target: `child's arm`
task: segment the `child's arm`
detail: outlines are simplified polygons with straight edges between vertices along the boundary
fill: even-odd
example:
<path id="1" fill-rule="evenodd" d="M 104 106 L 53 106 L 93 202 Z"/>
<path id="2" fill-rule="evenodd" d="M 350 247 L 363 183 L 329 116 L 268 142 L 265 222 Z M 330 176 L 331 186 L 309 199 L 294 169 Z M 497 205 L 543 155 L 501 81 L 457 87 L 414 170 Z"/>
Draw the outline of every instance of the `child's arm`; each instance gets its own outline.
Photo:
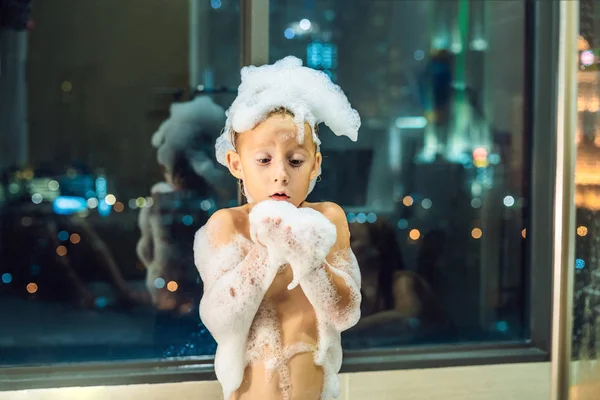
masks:
<path id="1" fill-rule="evenodd" d="M 136 246 L 136 252 L 139 258 L 144 265 L 144 266 L 148 267 L 154 258 L 154 242 L 151 229 L 150 218 L 150 208 L 145 207 L 140 210 L 138 218 L 138 223 L 141 235 Z"/>
<path id="2" fill-rule="evenodd" d="M 252 245 L 248 253 L 244 256 L 241 248 L 235 240 L 238 233 L 231 214 L 228 210 L 220 210 L 212 216 L 207 225 L 198 231 L 195 238 L 194 248 L 196 265 L 204 284 L 204 292 L 200 305 L 200 315 L 204 324 L 218 341 L 220 334 L 248 332 L 260 304 L 276 273 L 276 269 L 269 267 L 267 260 L 267 252 L 265 248 L 257 244 Z"/>
<path id="3" fill-rule="evenodd" d="M 344 331 L 355 325 L 360 317 L 360 304 L 361 298 L 360 289 L 361 281 L 360 272 L 356 258 L 350 247 L 350 236 L 345 213 L 342 208 L 333 203 L 327 203 L 322 213 L 336 226 L 336 242 L 331 248 L 327 256 L 318 267 L 301 281 L 301 285 L 306 293 L 311 292 L 317 297 L 320 304 L 327 312 L 337 330 Z"/>

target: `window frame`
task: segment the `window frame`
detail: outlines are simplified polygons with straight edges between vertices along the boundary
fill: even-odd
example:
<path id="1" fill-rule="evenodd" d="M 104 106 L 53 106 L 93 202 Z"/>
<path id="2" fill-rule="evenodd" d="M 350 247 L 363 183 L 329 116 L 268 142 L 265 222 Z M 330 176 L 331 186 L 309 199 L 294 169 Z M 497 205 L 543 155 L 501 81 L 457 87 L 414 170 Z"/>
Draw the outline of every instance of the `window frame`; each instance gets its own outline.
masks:
<path id="1" fill-rule="evenodd" d="M 352 372 L 385 370 L 549 361 L 551 348 L 552 298 L 553 236 L 549 233 L 554 231 L 555 192 L 557 164 L 557 132 L 558 82 L 559 33 L 561 10 L 559 2 L 524 0 L 525 12 L 525 39 L 524 118 L 525 144 L 530 171 L 528 193 L 531 200 L 526 210 L 528 217 L 526 252 L 523 258 L 528 308 L 524 318 L 529 331 L 528 339 L 516 342 L 454 344 L 351 351 L 345 351 L 342 372 Z M 0 391 L 36 388 L 176 382 L 204 380 L 214 380 L 213 355 L 185 358 L 132 361 L 75 363 L 55 365 L 0 367 Z M 240 15 L 242 40 L 241 65 L 259 65 L 268 62 L 269 40 L 269 0 L 240 0 Z M 242 202 L 242 195 L 238 192 L 238 199 Z"/>

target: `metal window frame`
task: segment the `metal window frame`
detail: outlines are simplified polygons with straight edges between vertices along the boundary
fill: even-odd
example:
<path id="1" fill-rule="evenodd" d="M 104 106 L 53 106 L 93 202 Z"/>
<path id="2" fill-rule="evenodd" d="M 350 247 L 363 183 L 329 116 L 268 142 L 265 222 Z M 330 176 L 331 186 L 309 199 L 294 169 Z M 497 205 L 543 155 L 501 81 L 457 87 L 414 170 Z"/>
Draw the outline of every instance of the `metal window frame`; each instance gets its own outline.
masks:
<path id="1" fill-rule="evenodd" d="M 556 106 L 556 167 L 554 191 L 555 195 L 553 218 L 554 223 L 553 238 L 553 286 L 552 333 L 551 400 L 568 400 L 571 382 L 570 377 L 573 318 L 573 296 L 575 268 L 575 226 L 576 222 L 575 203 L 575 181 L 576 147 L 575 137 L 578 119 L 577 102 L 578 80 L 577 82 L 578 57 L 579 13 L 580 1 L 560 1 L 559 47 Z"/>
<path id="2" fill-rule="evenodd" d="M 550 272 L 553 264 L 553 237 L 549 232 L 557 231 L 554 223 L 555 195 L 558 149 L 564 144 L 564 136 L 557 136 L 557 131 L 562 132 L 557 124 L 556 111 L 565 104 L 558 103 L 557 78 L 558 68 L 559 18 L 564 7 L 553 1 L 525 0 L 526 13 L 525 84 L 524 130 L 531 133 L 531 155 L 530 198 L 528 236 L 529 243 L 526 259 L 530 309 L 526 319 L 529 323 L 530 340 L 510 343 L 479 343 L 423 346 L 345 352 L 342 372 L 349 372 L 491 364 L 549 361 L 550 357 L 552 306 L 553 297 Z M 132 361 L 128 362 L 80 363 L 24 367 L 19 366 L 0 368 L 0 390 L 13 390 L 34 388 L 176 382 L 215 379 L 212 356 L 178 359 Z M 269 0 L 241 0 L 242 44 L 241 65 L 259 65 L 268 62 L 269 32 Z"/>

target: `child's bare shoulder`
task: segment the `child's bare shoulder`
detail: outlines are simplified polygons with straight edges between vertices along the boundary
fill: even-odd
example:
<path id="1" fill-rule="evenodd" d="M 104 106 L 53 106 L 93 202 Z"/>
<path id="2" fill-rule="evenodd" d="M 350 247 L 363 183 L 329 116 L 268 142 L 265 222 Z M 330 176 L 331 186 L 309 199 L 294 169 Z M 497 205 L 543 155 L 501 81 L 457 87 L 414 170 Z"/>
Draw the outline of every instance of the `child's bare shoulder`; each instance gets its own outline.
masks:
<path id="1" fill-rule="evenodd" d="M 303 206 L 311 208 L 319 212 L 325 216 L 330 220 L 336 224 L 341 221 L 346 221 L 346 216 L 345 212 L 342 207 L 335 203 L 331 202 L 325 202 L 311 203 L 305 202 Z"/>
<path id="2" fill-rule="evenodd" d="M 246 206 L 242 206 L 238 207 L 221 209 L 217 211 L 211 216 L 206 225 L 210 232 L 211 239 L 215 245 L 227 244 L 233 241 L 235 236 L 239 234 L 243 235 L 247 229 L 248 221 L 248 212 Z"/>

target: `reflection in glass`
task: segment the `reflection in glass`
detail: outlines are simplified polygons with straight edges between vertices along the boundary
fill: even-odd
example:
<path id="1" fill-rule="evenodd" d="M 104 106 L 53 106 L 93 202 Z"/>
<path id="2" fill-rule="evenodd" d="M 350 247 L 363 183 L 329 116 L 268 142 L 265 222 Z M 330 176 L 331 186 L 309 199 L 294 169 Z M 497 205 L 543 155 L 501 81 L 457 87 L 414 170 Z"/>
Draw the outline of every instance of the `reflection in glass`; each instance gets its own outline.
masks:
<path id="1" fill-rule="evenodd" d="M 230 88 L 239 85 L 239 64 L 234 61 L 239 53 L 239 2 L 144 1 L 94 0 L 86 1 L 58 0 L 51 3 L 15 1 L 0 15 L 0 55 L 3 65 L 0 81 L 0 309 L 3 328 L 0 332 L 0 365 L 157 358 L 214 353 L 214 341 L 203 327 L 196 311 L 202 290 L 192 259 L 193 234 L 216 208 L 235 202 L 235 184 L 225 185 L 209 168 L 224 115 L 213 121 L 203 113 L 218 110 L 231 102 Z M 173 114 L 170 106 L 191 99 L 203 110 L 178 120 L 178 129 L 170 129 L 163 139 L 152 142 L 152 133 L 169 126 L 161 124 Z M 5 60 L 15 64 L 5 69 Z M 169 183 L 154 185 L 166 179 Z"/>

